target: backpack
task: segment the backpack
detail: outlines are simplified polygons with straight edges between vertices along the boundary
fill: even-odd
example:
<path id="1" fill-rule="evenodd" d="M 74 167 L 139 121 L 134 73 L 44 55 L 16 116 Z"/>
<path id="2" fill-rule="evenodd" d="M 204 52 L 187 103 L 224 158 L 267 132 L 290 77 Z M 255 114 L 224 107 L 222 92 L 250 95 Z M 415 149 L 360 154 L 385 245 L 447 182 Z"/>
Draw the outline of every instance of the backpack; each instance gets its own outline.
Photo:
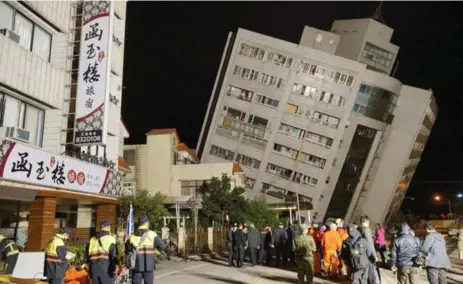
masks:
<path id="1" fill-rule="evenodd" d="M 131 270 L 135 269 L 137 252 L 140 245 L 146 238 L 148 234 L 149 231 L 146 231 L 142 236 L 137 246 L 135 247 L 132 243 L 132 249 L 126 253 L 125 264 L 126 267 Z"/>
<path id="2" fill-rule="evenodd" d="M 350 256 L 351 260 L 352 270 L 356 271 L 358 270 L 365 269 L 368 267 L 369 263 L 368 256 L 367 258 L 366 252 L 365 243 L 357 241 L 353 244 L 349 244 L 349 248 Z"/>

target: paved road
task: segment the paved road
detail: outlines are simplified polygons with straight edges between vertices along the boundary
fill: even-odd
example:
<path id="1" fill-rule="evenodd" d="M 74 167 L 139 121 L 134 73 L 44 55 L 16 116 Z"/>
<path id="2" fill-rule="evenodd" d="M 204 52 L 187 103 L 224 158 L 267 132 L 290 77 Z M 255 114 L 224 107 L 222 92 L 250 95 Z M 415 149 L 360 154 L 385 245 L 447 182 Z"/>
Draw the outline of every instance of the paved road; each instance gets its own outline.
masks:
<path id="1" fill-rule="evenodd" d="M 295 272 L 266 267 L 251 267 L 247 266 L 243 268 L 229 268 L 225 261 L 217 259 L 210 259 L 206 260 L 191 261 L 187 262 L 181 261 L 162 262 L 158 267 L 155 278 L 155 284 L 162 284 L 172 283 L 181 284 L 210 284 L 214 283 L 249 284 L 262 284 L 285 283 L 297 283 L 297 278 Z M 382 271 L 382 284 L 396 284 L 393 274 L 389 271 Z M 318 278 L 315 278 L 315 283 L 320 284 L 329 284 L 334 282 Z M 427 283 L 423 274 L 423 284 Z M 348 281 L 343 282 L 348 283 Z"/>

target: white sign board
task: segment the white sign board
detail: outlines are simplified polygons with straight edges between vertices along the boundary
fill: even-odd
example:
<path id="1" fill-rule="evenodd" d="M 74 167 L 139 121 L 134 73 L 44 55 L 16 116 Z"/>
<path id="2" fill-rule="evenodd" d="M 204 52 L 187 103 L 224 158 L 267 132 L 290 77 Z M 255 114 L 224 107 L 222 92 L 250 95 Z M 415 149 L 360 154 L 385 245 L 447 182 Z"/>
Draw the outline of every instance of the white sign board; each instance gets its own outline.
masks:
<path id="1" fill-rule="evenodd" d="M 39 185 L 48 187 L 65 189 L 96 194 L 121 195 L 120 182 L 120 174 L 107 168 L 68 157 L 46 152 L 40 149 L 5 139 L 0 146 L 4 152 L 0 153 L 1 164 L 0 165 L 0 177 L 4 179 Z"/>
<path id="2" fill-rule="evenodd" d="M 109 96 L 110 76 L 110 67 L 112 39 L 113 6 L 110 1 L 83 1 L 83 20 L 80 48 L 77 90 L 76 102 L 74 144 L 79 145 L 95 145 L 106 144 L 108 116 L 107 112 Z"/>

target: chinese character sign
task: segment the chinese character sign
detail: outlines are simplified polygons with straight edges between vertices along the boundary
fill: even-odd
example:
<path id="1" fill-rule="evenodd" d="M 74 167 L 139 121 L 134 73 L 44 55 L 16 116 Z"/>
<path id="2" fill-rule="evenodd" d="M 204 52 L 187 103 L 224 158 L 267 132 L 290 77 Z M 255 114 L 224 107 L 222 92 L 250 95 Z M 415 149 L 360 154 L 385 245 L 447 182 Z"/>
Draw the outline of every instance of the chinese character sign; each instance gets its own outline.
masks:
<path id="1" fill-rule="evenodd" d="M 74 144 L 79 145 L 93 145 L 106 144 L 107 116 L 107 112 L 109 96 L 110 64 L 110 51 L 112 39 L 112 34 L 113 8 L 110 1 L 83 1 L 83 21 L 80 48 L 76 105 L 76 120 L 74 140 Z"/>
<path id="2" fill-rule="evenodd" d="M 65 189 L 75 191 L 97 194 L 101 194 L 119 196 L 122 194 L 121 185 L 121 179 L 116 172 L 103 167 L 88 163 L 68 157 L 52 154 L 36 148 L 5 139 L 1 140 L 0 151 L 0 178 L 48 187 Z"/>

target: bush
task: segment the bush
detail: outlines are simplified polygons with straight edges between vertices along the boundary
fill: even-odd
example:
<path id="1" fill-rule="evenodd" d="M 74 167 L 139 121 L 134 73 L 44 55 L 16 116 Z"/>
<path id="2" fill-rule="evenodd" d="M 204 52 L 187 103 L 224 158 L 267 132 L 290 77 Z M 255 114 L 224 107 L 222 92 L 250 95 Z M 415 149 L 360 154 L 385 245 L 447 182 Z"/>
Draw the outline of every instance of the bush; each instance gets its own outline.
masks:
<path id="1" fill-rule="evenodd" d="M 68 262 L 69 265 L 72 266 L 79 266 L 85 264 L 85 245 L 68 245 L 67 248 L 68 252 L 71 252 L 76 254 L 76 257 Z"/>

